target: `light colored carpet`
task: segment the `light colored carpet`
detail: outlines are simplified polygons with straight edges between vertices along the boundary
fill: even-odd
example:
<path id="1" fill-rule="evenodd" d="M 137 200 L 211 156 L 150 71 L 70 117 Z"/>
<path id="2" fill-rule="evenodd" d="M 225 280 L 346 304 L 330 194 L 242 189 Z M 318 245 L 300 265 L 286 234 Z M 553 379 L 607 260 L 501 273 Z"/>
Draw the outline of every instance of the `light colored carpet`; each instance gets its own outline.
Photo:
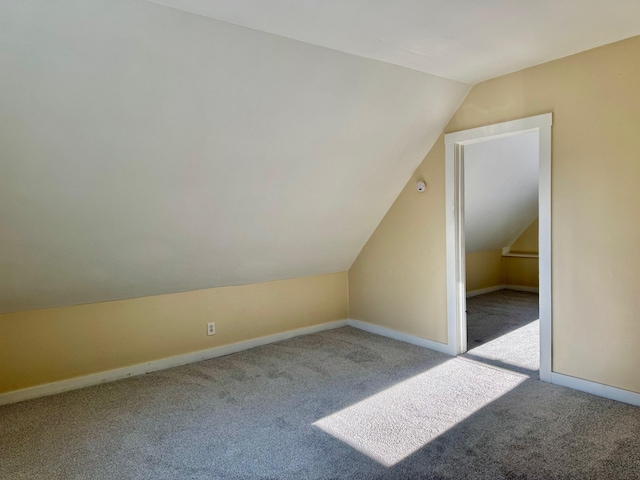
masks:
<path id="1" fill-rule="evenodd" d="M 0 408 L 0 479 L 17 479 L 550 479 L 640 479 L 640 409 L 534 380 L 524 375 L 444 355 L 347 327 L 297 338 L 209 361 Z"/>
<path id="2" fill-rule="evenodd" d="M 533 293 L 509 290 L 501 290 L 467 299 L 467 317 L 468 353 L 464 355 L 467 358 L 525 374 L 533 378 L 539 378 L 539 297 L 537 293 Z"/>

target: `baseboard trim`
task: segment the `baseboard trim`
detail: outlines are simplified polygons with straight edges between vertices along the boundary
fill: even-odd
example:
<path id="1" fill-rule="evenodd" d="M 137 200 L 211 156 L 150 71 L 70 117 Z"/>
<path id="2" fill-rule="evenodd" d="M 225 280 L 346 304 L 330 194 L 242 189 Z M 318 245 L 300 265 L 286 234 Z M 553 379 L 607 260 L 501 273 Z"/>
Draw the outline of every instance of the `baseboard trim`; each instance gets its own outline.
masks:
<path id="1" fill-rule="evenodd" d="M 539 293 L 539 287 L 522 286 L 516 285 L 504 285 L 504 289 L 514 290 L 519 291 L 528 292 Z"/>
<path id="2" fill-rule="evenodd" d="M 606 385 L 591 381 L 554 372 L 551 372 L 551 383 L 562 386 L 581 391 L 598 396 L 637 406 L 640 406 L 640 393 L 637 393 L 619 388 Z"/>
<path id="3" fill-rule="evenodd" d="M 503 285 L 498 285 L 494 286 L 484 288 L 468 291 L 466 293 L 466 297 L 468 298 L 485 294 L 501 290 L 502 290 L 506 287 Z"/>
<path id="4" fill-rule="evenodd" d="M 408 343 L 433 350 L 450 355 L 455 355 L 450 348 L 448 344 L 446 344 L 405 333 L 385 327 L 354 319 L 349 319 L 347 322 L 349 326 L 372 333 L 390 338 Z"/>
<path id="5" fill-rule="evenodd" d="M 343 327 L 348 325 L 358 329 L 454 356 L 449 345 L 355 319 L 345 319 L 301 328 L 190 353 L 83 376 L 8 392 L 0 394 L 0 405 L 5 405 L 87 387 L 206 360 L 228 355 L 252 348 L 289 339 L 295 337 Z M 640 393 L 630 391 L 558 373 L 551 372 L 551 383 L 640 407 Z"/>
<path id="6" fill-rule="evenodd" d="M 301 328 L 256 338 L 240 342 L 147 362 L 125 367 L 101 372 L 8 392 L 0 394 L 0 405 L 4 405 L 37 398 L 131 377 L 223 356 L 235 353 L 252 348 L 288 339 L 299 336 L 347 326 L 349 322 L 345 319 Z"/>
<path id="7" fill-rule="evenodd" d="M 484 288 L 475 290 L 467 291 L 465 296 L 468 298 L 485 294 L 497 291 L 506 289 L 519 291 L 539 293 L 539 287 L 535 287 L 503 284 Z"/>

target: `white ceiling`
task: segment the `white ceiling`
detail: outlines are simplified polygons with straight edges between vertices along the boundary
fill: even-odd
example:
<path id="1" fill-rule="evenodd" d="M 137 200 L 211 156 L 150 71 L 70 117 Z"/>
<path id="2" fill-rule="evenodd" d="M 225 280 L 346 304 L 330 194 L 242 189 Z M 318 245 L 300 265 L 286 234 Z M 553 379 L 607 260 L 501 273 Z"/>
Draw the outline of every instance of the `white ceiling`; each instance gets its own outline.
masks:
<path id="1" fill-rule="evenodd" d="M 466 94 L 469 86 L 393 65 L 354 56 L 159 6 L 145 1 L 17 0 L 0 3 L 0 264 L 0 312 L 118 299 L 343 271 L 348 268 Z"/>
<path id="2" fill-rule="evenodd" d="M 467 253 L 499 249 L 511 245 L 538 216 L 538 132 L 532 132 L 465 146 L 464 165 L 465 199 L 465 245 Z"/>
<path id="3" fill-rule="evenodd" d="M 209 0 L 149 0 L 165 5 L 259 30 L 357 55 L 407 67 L 428 73 L 469 83 L 474 83 L 636 35 L 640 34 L 640 0 L 537 0 L 533 1 L 495 0 Z"/>

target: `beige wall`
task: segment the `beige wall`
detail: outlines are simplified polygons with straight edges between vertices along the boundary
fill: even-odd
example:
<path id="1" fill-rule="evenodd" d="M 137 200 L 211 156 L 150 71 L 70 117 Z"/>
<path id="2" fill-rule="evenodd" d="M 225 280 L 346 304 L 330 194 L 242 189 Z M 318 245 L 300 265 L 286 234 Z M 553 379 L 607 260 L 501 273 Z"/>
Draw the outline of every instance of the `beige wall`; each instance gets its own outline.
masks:
<path id="1" fill-rule="evenodd" d="M 503 258 L 503 283 L 507 285 L 512 285 L 530 287 L 539 287 L 539 262 L 538 258 L 524 257 L 510 257 L 508 256 Z M 537 218 L 510 247 L 511 253 L 538 254 L 538 245 L 539 223 Z"/>
<path id="2" fill-rule="evenodd" d="M 490 251 L 467 253 L 465 257 L 466 277 L 466 290 L 469 292 L 495 286 L 506 285 L 533 287 L 539 287 L 538 258 L 502 257 L 502 250 L 492 250 Z M 538 219 L 535 219 L 511 246 L 511 252 L 534 254 L 538 254 Z"/>
<path id="3" fill-rule="evenodd" d="M 510 252 L 537 254 L 538 250 L 539 222 L 537 217 L 532 223 L 510 247 Z"/>
<path id="4" fill-rule="evenodd" d="M 510 257 L 508 256 L 503 258 L 503 284 L 515 286 L 534 287 L 539 287 L 539 259 L 536 257 Z"/>
<path id="5" fill-rule="evenodd" d="M 347 273 L 339 273 L 251 285 L 227 287 L 118 301 L 4 314 L 0 315 L 0 393 L 205 349 L 348 317 Z M 206 336 L 206 324 L 210 321 L 216 321 L 216 336 Z"/>
<path id="6" fill-rule="evenodd" d="M 345 273 L 120 301 L 0 315 L 0 393 L 12 390 L 185 353 L 347 317 L 368 321 L 440 342 L 447 340 L 446 307 L 444 185 L 444 142 L 441 136 L 418 168 L 359 255 L 348 273 L 350 314 L 347 301 L 347 277 Z M 639 315 L 640 255 L 635 247 L 640 234 L 640 189 L 636 188 L 640 173 L 640 88 L 640 36 L 496 79 L 475 86 L 445 130 L 451 132 L 552 111 L 554 115 L 552 179 L 553 370 L 561 373 L 640 392 Z M 204 334 L 207 320 L 216 320 L 218 334 L 209 338 Z M 415 181 L 424 178 L 429 186 L 423 195 L 415 191 Z"/>
<path id="7" fill-rule="evenodd" d="M 444 217 L 444 162 L 436 159 L 444 159 L 444 142 L 441 136 L 400 194 L 359 255 L 349 271 L 350 317 L 370 322 L 443 343 L 447 343 L 446 306 L 446 297 Z M 415 183 L 422 178 L 427 182 L 427 189 L 422 193 L 416 192 Z"/>
<path id="8" fill-rule="evenodd" d="M 493 250 L 479 252 L 467 253 L 465 257 L 466 279 L 466 288 L 467 292 L 478 290 L 503 284 L 503 262 L 501 250 Z"/>
<path id="9" fill-rule="evenodd" d="M 636 347 L 640 334 L 640 296 L 637 291 L 640 280 L 640 254 L 636 248 L 640 230 L 637 214 L 640 209 L 640 162 L 637 157 L 640 150 L 640 36 L 518 72 L 479 84 L 474 87 L 446 128 L 447 133 L 549 112 L 554 114 L 552 149 L 552 211 L 553 371 L 633 391 L 640 392 L 640 350 Z M 349 271 L 351 317 L 384 325 L 433 340 L 446 341 L 444 178 L 444 147 L 440 138 L 380 224 Z M 425 196 L 415 192 L 414 181 L 423 176 L 429 185 Z"/>

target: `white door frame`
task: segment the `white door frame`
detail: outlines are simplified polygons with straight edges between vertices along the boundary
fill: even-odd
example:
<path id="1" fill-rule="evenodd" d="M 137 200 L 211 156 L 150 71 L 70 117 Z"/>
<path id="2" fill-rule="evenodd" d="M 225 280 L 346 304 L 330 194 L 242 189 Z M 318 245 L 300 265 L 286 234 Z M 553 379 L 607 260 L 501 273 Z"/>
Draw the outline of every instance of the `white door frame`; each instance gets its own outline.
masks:
<path id="1" fill-rule="evenodd" d="M 448 134 L 445 135 L 446 227 L 447 303 L 448 339 L 449 352 L 454 356 L 466 352 L 466 311 L 464 208 L 464 150 L 466 145 L 518 134 L 537 131 L 539 136 L 539 285 L 540 317 L 540 380 L 551 382 L 552 303 L 551 292 L 551 137 L 552 113 L 540 115 Z"/>

